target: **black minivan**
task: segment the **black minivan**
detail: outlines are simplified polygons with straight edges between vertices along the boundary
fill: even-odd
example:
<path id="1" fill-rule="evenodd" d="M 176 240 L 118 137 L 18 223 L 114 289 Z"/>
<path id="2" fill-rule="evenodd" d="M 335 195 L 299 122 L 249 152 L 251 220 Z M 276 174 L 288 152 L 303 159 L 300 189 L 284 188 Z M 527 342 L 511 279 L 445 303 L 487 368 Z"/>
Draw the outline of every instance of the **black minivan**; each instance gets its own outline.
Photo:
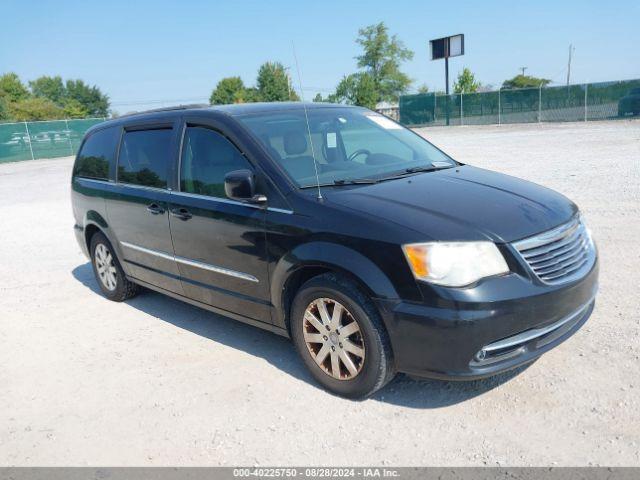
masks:
<path id="1" fill-rule="evenodd" d="M 440 379 L 478 379 L 531 362 L 575 333 L 592 313 L 598 282 L 597 250 L 575 204 L 560 194 L 529 182 L 459 163 L 415 133 L 384 116 L 363 108 L 326 104 L 276 103 L 202 107 L 179 107 L 126 116 L 99 124 L 87 132 L 75 161 L 72 179 L 72 200 L 77 241 L 91 260 L 98 284 L 106 297 L 119 302 L 134 296 L 142 286 L 293 339 L 300 356 L 313 377 L 328 390 L 345 397 L 364 398 L 382 387 L 398 372 Z"/>

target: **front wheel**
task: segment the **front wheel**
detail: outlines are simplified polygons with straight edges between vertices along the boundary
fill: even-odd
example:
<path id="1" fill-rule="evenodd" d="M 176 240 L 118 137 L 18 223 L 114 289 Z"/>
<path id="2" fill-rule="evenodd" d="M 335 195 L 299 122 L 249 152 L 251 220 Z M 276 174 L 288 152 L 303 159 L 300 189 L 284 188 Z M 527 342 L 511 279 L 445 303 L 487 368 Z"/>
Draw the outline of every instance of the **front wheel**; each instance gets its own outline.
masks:
<path id="1" fill-rule="evenodd" d="M 329 391 L 348 398 L 366 398 L 389 382 L 395 374 L 391 347 L 386 330 L 372 301 L 351 281 L 336 274 L 326 274 L 311 279 L 300 288 L 293 302 L 291 314 L 291 332 L 294 343 L 306 366 L 315 379 Z"/>

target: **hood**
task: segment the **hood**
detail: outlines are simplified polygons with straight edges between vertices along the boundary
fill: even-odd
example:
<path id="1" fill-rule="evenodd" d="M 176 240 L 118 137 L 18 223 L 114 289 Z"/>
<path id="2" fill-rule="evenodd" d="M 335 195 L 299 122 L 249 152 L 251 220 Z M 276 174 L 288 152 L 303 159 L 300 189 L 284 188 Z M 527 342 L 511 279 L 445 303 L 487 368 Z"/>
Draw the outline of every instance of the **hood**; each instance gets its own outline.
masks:
<path id="1" fill-rule="evenodd" d="M 326 189 L 323 193 L 327 200 L 344 207 L 370 214 L 409 228 L 421 234 L 427 240 L 490 240 L 500 242 L 512 242 L 550 229 L 568 221 L 577 213 L 577 207 L 563 195 L 536 184 L 506 175 L 469 166 L 460 167 L 418 174 L 395 180 L 384 181 L 376 184 Z"/>

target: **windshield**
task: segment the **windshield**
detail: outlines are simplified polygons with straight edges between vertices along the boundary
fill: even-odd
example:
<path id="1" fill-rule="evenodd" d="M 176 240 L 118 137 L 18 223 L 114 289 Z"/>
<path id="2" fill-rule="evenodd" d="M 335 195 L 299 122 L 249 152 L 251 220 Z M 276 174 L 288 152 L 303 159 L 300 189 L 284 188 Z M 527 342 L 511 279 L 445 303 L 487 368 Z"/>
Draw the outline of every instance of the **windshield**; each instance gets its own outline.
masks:
<path id="1" fill-rule="evenodd" d="M 314 156 L 316 161 L 318 178 L 322 186 L 360 180 L 377 180 L 422 170 L 454 167 L 456 163 L 446 155 L 421 137 L 384 116 L 367 110 L 346 107 L 342 108 L 309 108 L 308 114 L 312 145 L 309 140 L 304 110 L 281 111 L 240 116 L 239 120 L 253 133 L 299 187 L 304 188 L 316 185 L 316 169 Z"/>

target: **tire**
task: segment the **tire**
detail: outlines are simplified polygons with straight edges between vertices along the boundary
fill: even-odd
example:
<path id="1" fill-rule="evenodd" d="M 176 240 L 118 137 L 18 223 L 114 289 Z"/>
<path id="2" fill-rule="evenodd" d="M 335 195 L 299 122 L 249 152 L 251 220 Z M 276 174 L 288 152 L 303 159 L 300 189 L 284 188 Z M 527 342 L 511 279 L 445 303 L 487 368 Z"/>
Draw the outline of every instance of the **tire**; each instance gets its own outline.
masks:
<path id="1" fill-rule="evenodd" d="M 91 258 L 94 275 L 99 286 L 105 297 L 112 301 L 121 302 L 135 296 L 139 291 L 140 287 L 127 279 L 114 251 L 110 243 L 106 237 L 102 232 L 97 232 L 91 237 L 90 246 Z M 105 270 L 103 266 L 107 267 L 107 275 L 101 274 Z"/>
<path id="2" fill-rule="evenodd" d="M 318 383 L 334 394 L 351 399 L 362 399 L 368 397 L 388 383 L 395 375 L 393 356 L 388 334 L 372 301 L 350 280 L 335 274 L 324 274 L 308 280 L 299 290 L 292 303 L 290 326 L 293 342 L 307 368 Z M 339 317 L 333 317 L 337 305 L 341 306 L 339 324 L 335 320 Z M 357 327 L 352 325 L 352 321 L 356 321 Z"/>

